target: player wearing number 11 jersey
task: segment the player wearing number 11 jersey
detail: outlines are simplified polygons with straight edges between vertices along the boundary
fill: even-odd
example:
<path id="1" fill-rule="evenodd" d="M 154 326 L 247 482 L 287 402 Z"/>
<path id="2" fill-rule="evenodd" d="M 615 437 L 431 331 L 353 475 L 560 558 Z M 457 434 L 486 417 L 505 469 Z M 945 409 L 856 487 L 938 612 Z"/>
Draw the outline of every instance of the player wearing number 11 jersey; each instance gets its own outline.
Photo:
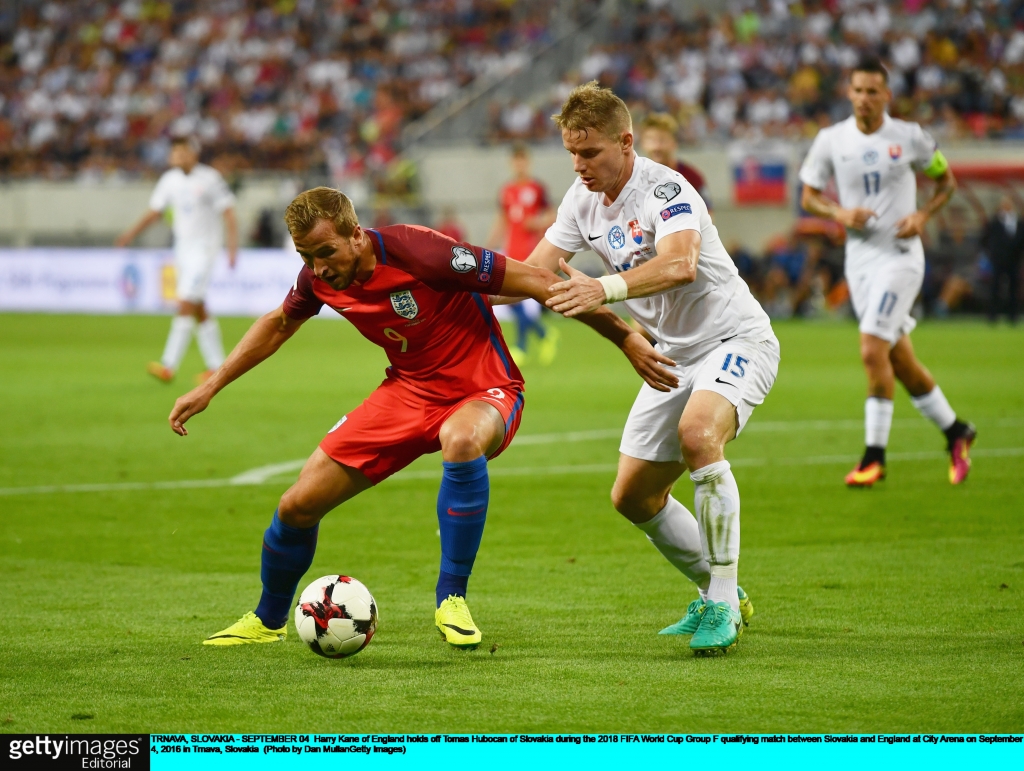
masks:
<path id="1" fill-rule="evenodd" d="M 313 560 L 320 519 L 332 509 L 428 453 L 442 451 L 444 469 L 437 505 L 441 542 L 441 565 L 437 585 L 435 623 L 447 643 L 472 648 L 482 639 L 465 602 L 467 583 L 483 533 L 489 494 L 487 462 L 508 447 L 520 422 L 524 401 L 523 377 L 512 361 L 485 294 L 549 298 L 548 288 L 559 280 L 552 272 L 509 260 L 500 254 L 459 242 L 426 228 L 407 226 L 361 229 L 349 200 L 335 189 L 317 188 L 297 196 L 284 216 L 304 265 L 282 306 L 256 322 L 211 380 L 177 400 L 169 419 L 174 432 L 186 436 L 185 421 L 205 408 L 218 391 L 276 351 L 308 319 L 328 305 L 353 323 L 365 337 L 385 350 L 390 362 L 386 379 L 363 404 L 339 419 L 306 463 L 297 482 L 284 494 L 263 539 L 261 577 L 264 591 L 255 611 L 205 641 L 214 646 L 283 640 L 294 591 Z M 295 395 L 331 405 L 331 384 L 296 382 Z"/>
<path id="2" fill-rule="evenodd" d="M 854 107 L 853 117 L 819 132 L 801 169 L 804 208 L 813 214 L 835 220 L 847 228 L 845 272 L 860 331 L 861 354 L 870 385 L 865 407 L 866 449 L 861 461 L 845 478 L 848 486 L 869 487 L 885 477 L 885 454 L 893 413 L 894 380 L 898 378 L 906 387 L 916 408 L 944 432 L 950 454 L 949 480 L 953 484 L 964 482 L 970 467 L 968 451 L 976 436 L 974 426 L 959 420 L 928 370 L 916 358 L 908 335 L 917 323 L 909 314 L 922 285 L 925 263 L 921 235 L 927 219 L 947 202 L 956 188 L 955 179 L 934 140 L 917 124 L 892 119 L 885 111 L 891 96 L 884 67 L 877 59 L 863 61 L 852 72 L 848 94 Z M 936 181 L 935 193 L 920 211 L 916 202 L 916 171 L 921 171 Z M 839 205 L 824 196 L 822 190 L 834 175 L 839 195 Z"/>

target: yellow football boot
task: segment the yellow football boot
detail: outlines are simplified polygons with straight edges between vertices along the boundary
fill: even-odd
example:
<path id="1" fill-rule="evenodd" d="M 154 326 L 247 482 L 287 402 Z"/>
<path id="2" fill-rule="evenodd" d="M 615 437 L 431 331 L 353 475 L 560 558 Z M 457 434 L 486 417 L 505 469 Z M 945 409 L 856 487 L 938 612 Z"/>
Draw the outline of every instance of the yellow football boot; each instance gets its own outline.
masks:
<path id="1" fill-rule="evenodd" d="M 465 599 L 456 595 L 450 595 L 435 612 L 435 624 L 445 641 L 456 648 L 474 648 L 479 645 L 482 639 L 482 634 L 473 621 Z"/>
<path id="2" fill-rule="evenodd" d="M 870 487 L 877 482 L 885 479 L 886 474 L 884 465 L 876 461 L 868 464 L 862 468 L 859 464 L 845 477 L 845 484 L 849 487 Z"/>
<path id="3" fill-rule="evenodd" d="M 252 612 L 248 612 L 236 623 L 204 640 L 203 645 L 227 646 L 262 643 L 270 643 L 284 640 L 287 635 L 287 625 L 277 629 L 270 629 Z"/>

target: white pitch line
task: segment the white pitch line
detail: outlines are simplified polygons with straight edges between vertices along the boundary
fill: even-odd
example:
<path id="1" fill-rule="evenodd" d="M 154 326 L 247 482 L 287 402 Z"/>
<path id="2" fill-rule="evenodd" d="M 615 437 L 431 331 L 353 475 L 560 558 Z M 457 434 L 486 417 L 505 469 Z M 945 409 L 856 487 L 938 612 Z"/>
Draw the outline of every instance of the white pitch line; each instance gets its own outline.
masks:
<path id="1" fill-rule="evenodd" d="M 99 484 L 56 485 L 14 488 L 0 488 L 0 496 L 89 492 L 113 492 L 249 486 L 277 483 L 271 476 L 258 477 L 250 472 L 232 478 L 219 479 Z M 495 467 L 490 469 L 490 475 L 497 477 L 566 475 L 614 472 L 618 468 L 615 463 L 524 467 Z M 730 464 L 737 467 L 847 464 L 857 459 L 853 454 L 780 458 L 756 457 L 731 459 Z M 894 461 L 918 461 L 944 458 L 947 454 L 942 451 L 888 453 L 887 458 Z M 1024 447 L 1003 448 L 982 448 L 972 451 L 973 457 L 1024 457 Z M 408 481 L 437 479 L 440 475 L 439 469 L 401 471 L 387 481 Z M 289 466 L 296 471 L 303 462 L 276 464 L 278 468 Z"/>

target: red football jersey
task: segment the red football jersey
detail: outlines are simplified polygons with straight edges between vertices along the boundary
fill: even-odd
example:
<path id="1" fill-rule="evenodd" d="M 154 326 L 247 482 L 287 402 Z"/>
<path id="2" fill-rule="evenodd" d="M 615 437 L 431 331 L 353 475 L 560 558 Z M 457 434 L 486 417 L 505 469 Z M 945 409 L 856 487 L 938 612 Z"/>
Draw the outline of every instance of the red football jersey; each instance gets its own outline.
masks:
<path id="1" fill-rule="evenodd" d="M 397 225 L 366 230 L 378 260 L 371 277 L 361 284 L 354 283 L 341 292 L 333 289 L 304 265 L 284 302 L 284 312 L 296 321 L 312 317 L 326 304 L 348 319 L 369 340 L 384 349 L 391 364 L 387 371 L 388 377 L 401 379 L 409 389 L 428 398 L 448 401 L 492 388 L 511 387 L 522 392 L 524 380 L 509 353 L 488 301 L 481 294 L 500 294 L 505 274 L 505 255 L 456 241 L 422 226 Z"/>
<path id="2" fill-rule="evenodd" d="M 508 234 L 506 250 L 509 257 L 518 261 L 525 261 L 544 234 L 543 229 L 536 231 L 528 230 L 525 225 L 527 220 L 545 211 L 549 206 L 545 187 L 539 181 L 531 180 L 524 182 L 509 182 L 502 190 L 500 197 L 500 205 L 505 214 L 508 226 Z"/>

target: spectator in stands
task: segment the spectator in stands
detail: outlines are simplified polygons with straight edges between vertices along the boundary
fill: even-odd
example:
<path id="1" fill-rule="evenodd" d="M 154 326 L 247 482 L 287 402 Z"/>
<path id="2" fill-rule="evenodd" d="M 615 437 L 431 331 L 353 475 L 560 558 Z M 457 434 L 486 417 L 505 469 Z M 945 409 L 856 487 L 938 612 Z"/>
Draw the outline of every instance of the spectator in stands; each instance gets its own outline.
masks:
<path id="1" fill-rule="evenodd" d="M 930 289 L 926 294 L 926 300 L 929 294 L 934 295 L 933 312 L 937 317 L 946 317 L 952 311 L 969 306 L 977 297 L 982 287 L 979 278 L 979 237 L 969 232 L 967 226 L 968 218 L 963 209 L 951 207 L 934 243 L 926 247 L 927 277 Z"/>
<path id="2" fill-rule="evenodd" d="M 640 125 L 640 147 L 645 156 L 658 163 L 676 170 L 694 187 L 704 200 L 710 212 L 712 207 L 711 200 L 704 177 L 695 167 L 678 158 L 678 138 L 679 124 L 671 115 L 660 113 L 651 113 L 644 118 Z"/>
<path id="3" fill-rule="evenodd" d="M 1020 219 L 1013 199 L 1004 195 L 995 214 L 986 225 L 982 242 L 992 265 L 991 290 L 988 311 L 989 318 L 993 323 L 997 320 L 1000 309 L 1000 288 L 1005 278 L 1008 299 L 1006 309 L 1009 320 L 1013 325 L 1017 321 L 1019 306 L 1019 295 L 1021 279 L 1020 270 L 1024 249 L 1024 223 Z"/>

